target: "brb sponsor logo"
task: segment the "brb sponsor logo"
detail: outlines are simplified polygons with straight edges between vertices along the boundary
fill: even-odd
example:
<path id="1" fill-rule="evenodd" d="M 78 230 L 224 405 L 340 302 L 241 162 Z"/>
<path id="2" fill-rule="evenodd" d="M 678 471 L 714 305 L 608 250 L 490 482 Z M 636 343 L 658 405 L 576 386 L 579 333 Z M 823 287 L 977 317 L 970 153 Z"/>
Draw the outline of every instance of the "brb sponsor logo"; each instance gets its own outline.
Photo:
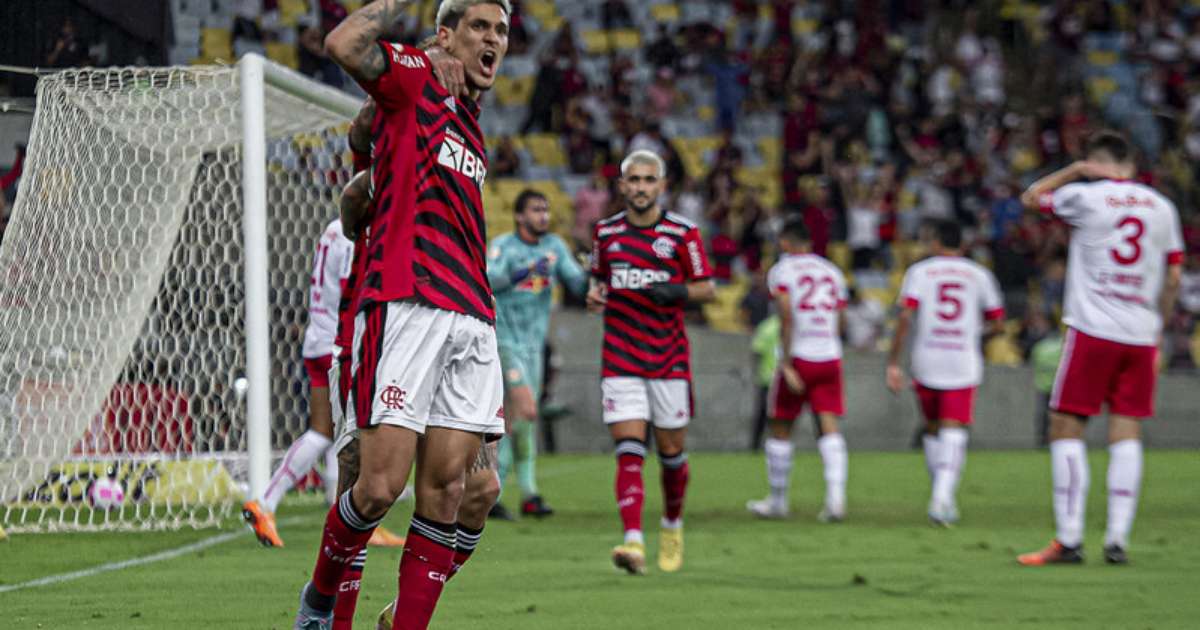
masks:
<path id="1" fill-rule="evenodd" d="M 395 385 L 389 385 L 383 389 L 380 395 L 380 401 L 384 404 L 386 408 L 396 410 L 403 409 L 406 396 L 406 391 Z"/>
<path id="2" fill-rule="evenodd" d="M 438 164 L 458 173 L 474 181 L 478 187 L 482 185 L 487 173 L 487 169 L 483 160 L 466 147 L 464 141 L 460 138 L 455 138 L 453 132 L 447 132 L 439 151 L 438 158 Z"/>
<path id="3" fill-rule="evenodd" d="M 671 275 L 669 271 L 626 267 L 624 268 L 613 268 L 610 283 L 612 289 L 621 289 L 638 290 L 659 283 L 669 281 Z"/>

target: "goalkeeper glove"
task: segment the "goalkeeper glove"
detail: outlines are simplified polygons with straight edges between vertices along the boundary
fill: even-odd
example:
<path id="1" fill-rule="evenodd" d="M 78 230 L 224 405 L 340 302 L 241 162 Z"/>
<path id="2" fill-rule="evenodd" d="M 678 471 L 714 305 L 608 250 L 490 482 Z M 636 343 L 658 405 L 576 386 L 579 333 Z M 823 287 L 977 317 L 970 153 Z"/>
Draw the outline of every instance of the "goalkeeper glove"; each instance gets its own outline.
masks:
<path id="1" fill-rule="evenodd" d="M 526 279 L 535 274 L 541 277 L 548 277 L 550 274 L 550 263 L 548 257 L 541 257 L 531 264 L 514 271 L 510 278 L 512 283 L 516 284 Z"/>
<path id="2" fill-rule="evenodd" d="M 662 282 L 645 287 L 642 292 L 653 302 L 659 306 L 673 306 L 682 304 L 687 301 L 688 293 L 686 285 L 681 283 Z"/>

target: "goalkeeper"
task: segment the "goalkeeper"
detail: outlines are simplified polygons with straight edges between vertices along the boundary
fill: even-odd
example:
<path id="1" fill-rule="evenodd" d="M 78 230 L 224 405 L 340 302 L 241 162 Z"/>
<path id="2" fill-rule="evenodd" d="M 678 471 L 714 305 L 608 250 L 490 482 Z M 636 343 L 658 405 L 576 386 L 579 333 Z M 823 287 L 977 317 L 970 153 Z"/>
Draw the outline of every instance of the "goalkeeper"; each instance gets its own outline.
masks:
<path id="1" fill-rule="evenodd" d="M 560 237 L 549 233 L 550 219 L 549 203 L 545 195 L 528 188 L 519 194 L 514 205 L 515 231 L 500 235 L 491 242 L 488 251 L 488 276 L 497 304 L 496 332 L 505 387 L 504 410 L 509 430 L 500 445 L 499 470 L 502 487 L 514 465 L 522 494 L 521 513 L 542 518 L 553 513 L 538 492 L 535 472 L 537 404 L 543 380 L 543 355 L 550 314 L 552 288 L 557 281 L 579 296 L 587 291 L 587 277 Z M 513 516 L 498 502 L 491 512 L 491 517 L 510 520 Z"/>

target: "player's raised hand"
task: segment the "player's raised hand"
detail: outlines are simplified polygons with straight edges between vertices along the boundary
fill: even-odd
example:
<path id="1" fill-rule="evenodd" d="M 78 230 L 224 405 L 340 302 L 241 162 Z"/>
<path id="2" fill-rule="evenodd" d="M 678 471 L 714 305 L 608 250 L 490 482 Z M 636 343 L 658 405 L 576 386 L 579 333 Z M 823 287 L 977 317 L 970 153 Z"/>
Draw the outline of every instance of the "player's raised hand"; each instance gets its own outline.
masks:
<path id="1" fill-rule="evenodd" d="M 430 47 L 426 52 L 432 64 L 433 74 L 441 85 L 453 96 L 457 97 L 466 96 L 468 92 L 465 77 L 465 69 L 462 62 L 438 46 Z"/>
<path id="2" fill-rule="evenodd" d="M 594 313 L 602 313 L 606 304 L 606 289 L 604 285 L 598 284 L 594 284 L 589 290 L 586 296 L 586 303 L 588 311 Z"/>
<path id="3" fill-rule="evenodd" d="M 780 368 L 784 381 L 788 388 L 795 394 L 803 394 L 806 388 L 805 384 L 793 365 L 787 364 L 783 364 Z"/>
<path id="4" fill-rule="evenodd" d="M 886 381 L 887 387 L 895 394 L 899 394 L 903 388 L 904 372 L 897 364 L 888 364 L 886 372 Z"/>

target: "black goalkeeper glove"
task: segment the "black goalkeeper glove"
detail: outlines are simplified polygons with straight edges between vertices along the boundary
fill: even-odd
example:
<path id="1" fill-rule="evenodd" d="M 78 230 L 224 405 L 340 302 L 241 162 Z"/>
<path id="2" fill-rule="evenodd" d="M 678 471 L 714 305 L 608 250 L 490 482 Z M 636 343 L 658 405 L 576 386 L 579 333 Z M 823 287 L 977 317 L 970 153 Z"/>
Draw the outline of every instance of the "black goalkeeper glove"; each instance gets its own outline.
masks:
<path id="1" fill-rule="evenodd" d="M 682 304 L 687 301 L 688 295 L 687 285 L 680 283 L 662 282 L 645 287 L 641 292 L 645 295 L 658 306 L 673 306 Z"/>

